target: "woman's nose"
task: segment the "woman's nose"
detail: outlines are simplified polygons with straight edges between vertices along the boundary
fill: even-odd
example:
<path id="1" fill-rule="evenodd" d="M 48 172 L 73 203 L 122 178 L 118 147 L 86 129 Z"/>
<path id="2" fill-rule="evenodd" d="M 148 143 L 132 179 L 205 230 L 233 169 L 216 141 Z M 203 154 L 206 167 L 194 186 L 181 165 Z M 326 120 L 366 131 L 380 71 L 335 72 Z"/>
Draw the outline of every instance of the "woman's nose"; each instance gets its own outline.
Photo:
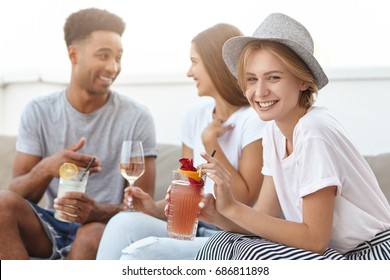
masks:
<path id="1" fill-rule="evenodd" d="M 187 72 L 187 77 L 193 77 L 192 67 L 190 67 Z"/>
<path id="2" fill-rule="evenodd" d="M 259 81 L 256 86 L 256 90 L 255 95 L 259 96 L 260 97 L 264 97 L 269 95 L 269 91 L 265 84 L 263 82 Z"/>

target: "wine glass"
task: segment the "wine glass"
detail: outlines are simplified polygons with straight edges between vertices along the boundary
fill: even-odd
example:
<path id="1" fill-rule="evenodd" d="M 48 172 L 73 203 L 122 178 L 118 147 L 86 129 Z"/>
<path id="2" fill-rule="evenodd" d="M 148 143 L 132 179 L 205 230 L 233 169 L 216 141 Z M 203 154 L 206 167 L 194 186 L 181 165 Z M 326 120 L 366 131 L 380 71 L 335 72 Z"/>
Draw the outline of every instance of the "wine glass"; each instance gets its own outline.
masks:
<path id="1" fill-rule="evenodd" d="M 132 188 L 134 183 L 140 176 L 142 176 L 145 171 L 145 163 L 142 142 L 137 140 L 127 141 L 123 141 L 120 159 L 119 169 L 121 174 L 128 182 Z M 129 207 L 128 211 L 136 211 L 132 202 L 132 198 L 129 198 L 128 203 L 128 207 Z"/>

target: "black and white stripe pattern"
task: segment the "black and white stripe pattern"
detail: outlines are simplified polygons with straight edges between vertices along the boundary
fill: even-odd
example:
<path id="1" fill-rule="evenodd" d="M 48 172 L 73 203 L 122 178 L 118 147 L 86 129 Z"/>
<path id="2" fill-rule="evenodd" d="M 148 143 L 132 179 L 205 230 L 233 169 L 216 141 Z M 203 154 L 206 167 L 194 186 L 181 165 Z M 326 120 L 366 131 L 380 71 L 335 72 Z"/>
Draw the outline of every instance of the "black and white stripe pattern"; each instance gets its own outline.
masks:
<path id="1" fill-rule="evenodd" d="M 383 232 L 376 235 L 371 241 L 367 241 L 363 243 L 358 246 L 353 250 L 345 254 L 345 257 L 349 260 L 390 260 L 390 230 L 388 230 Z"/>
<path id="2" fill-rule="evenodd" d="M 245 235 L 222 231 L 220 231 L 210 238 L 197 255 L 196 259 L 209 260 L 258 260 L 262 259 L 273 260 L 277 260 L 281 259 L 286 260 L 338 260 L 345 259 L 343 255 L 332 249 L 327 249 L 324 254 L 320 254 L 296 248 L 286 246 L 279 244 L 254 236 Z"/>

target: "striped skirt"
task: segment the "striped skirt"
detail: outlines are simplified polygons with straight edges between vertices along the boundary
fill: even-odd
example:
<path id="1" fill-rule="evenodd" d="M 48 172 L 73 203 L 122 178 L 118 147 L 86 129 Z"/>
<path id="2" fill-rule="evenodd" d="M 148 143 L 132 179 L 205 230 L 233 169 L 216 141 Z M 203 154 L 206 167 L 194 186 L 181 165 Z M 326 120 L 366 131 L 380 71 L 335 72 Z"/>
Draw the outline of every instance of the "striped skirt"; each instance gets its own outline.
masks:
<path id="1" fill-rule="evenodd" d="M 201 260 L 292 260 L 366 260 L 370 259 L 375 260 L 390 260 L 390 230 L 378 234 L 370 241 L 365 242 L 358 246 L 353 250 L 343 255 L 333 249 L 329 248 L 322 254 L 315 253 L 310 251 L 278 244 L 255 236 L 251 236 L 223 231 L 221 231 L 212 236 L 198 253 L 196 259 Z"/>
<path id="2" fill-rule="evenodd" d="M 363 243 L 359 245 L 354 249 L 343 255 L 349 260 L 390 260 L 390 230 L 387 230 L 378 234 L 371 240 Z"/>
<path id="3" fill-rule="evenodd" d="M 320 254 L 301 249 L 286 246 L 269 241 L 255 236 L 251 236 L 228 232 L 224 231 L 220 231 L 210 238 L 198 253 L 196 259 L 201 260 L 281 260 L 279 259 L 288 260 L 338 260 L 345 259 L 343 255 L 334 250 L 329 248 L 322 255 Z"/>

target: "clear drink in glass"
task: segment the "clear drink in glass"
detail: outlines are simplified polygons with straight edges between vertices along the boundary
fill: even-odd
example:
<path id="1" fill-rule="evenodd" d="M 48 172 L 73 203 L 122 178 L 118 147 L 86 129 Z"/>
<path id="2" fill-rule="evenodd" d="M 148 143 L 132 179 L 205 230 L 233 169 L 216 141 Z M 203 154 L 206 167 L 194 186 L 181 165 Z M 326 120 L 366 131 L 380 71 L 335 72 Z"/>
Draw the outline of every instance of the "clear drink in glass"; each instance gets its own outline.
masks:
<path id="1" fill-rule="evenodd" d="M 61 197 L 67 192 L 85 192 L 88 179 L 89 175 L 89 171 L 85 171 L 85 168 L 78 167 L 79 170 L 76 176 L 72 178 L 68 179 L 67 179 L 60 177 L 57 197 Z M 68 222 L 70 222 L 64 219 L 63 220 L 60 216 L 60 211 L 56 210 L 54 216 L 57 219 L 61 221 Z M 64 213 L 70 216 L 74 216 L 72 214 L 65 212 Z M 73 207 L 74 206 L 68 205 L 69 207 Z"/>

